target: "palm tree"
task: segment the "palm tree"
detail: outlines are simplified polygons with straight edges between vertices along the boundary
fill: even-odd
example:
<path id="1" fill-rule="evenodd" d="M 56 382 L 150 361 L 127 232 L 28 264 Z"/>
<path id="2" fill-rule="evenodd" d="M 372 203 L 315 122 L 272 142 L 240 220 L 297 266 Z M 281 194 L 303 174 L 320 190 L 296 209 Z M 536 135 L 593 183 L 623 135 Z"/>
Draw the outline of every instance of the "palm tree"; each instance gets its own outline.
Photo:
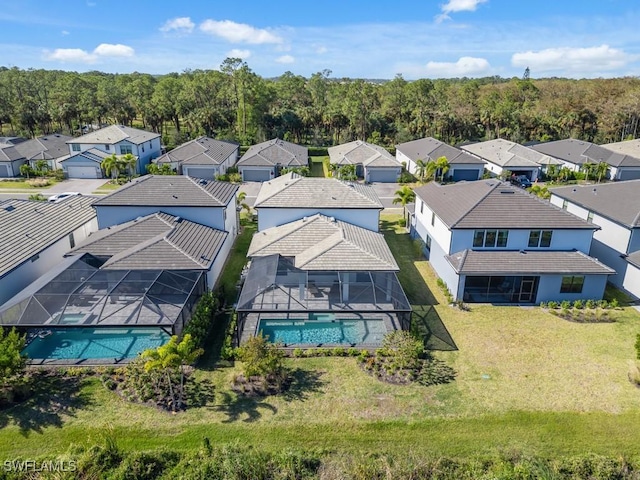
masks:
<path id="1" fill-rule="evenodd" d="M 114 180 L 118 178 L 120 171 L 121 164 L 115 153 L 110 156 L 105 158 L 100 164 L 101 167 L 107 176 L 110 176 Z"/>
<path id="2" fill-rule="evenodd" d="M 585 162 L 582 167 L 582 169 L 585 173 L 585 181 L 587 181 L 588 183 L 590 173 L 594 172 L 595 163 Z"/>
<path id="3" fill-rule="evenodd" d="M 133 175 L 133 170 L 137 164 L 137 158 L 130 153 L 128 153 L 120 158 L 121 164 L 123 166 L 127 169 L 129 182 Z"/>
<path id="4" fill-rule="evenodd" d="M 391 203 L 396 204 L 400 203 L 403 207 L 412 202 L 415 201 L 415 193 L 412 189 L 407 186 L 404 186 L 395 192 L 395 197 Z"/>
<path id="5" fill-rule="evenodd" d="M 421 159 L 417 159 L 419 160 L 416 160 L 416 173 L 418 177 L 421 181 L 424 181 L 425 176 L 427 172 L 427 167 L 429 162 Z"/>
<path id="6" fill-rule="evenodd" d="M 606 162 L 600 162 L 594 167 L 594 172 L 597 176 L 598 180 L 597 181 L 599 184 L 603 177 L 606 177 L 608 172 L 609 166 Z"/>
<path id="7" fill-rule="evenodd" d="M 426 179 L 429 180 L 433 178 L 435 178 L 436 173 L 438 168 L 436 162 L 431 161 L 427 163 L 425 174 Z"/>
<path id="8" fill-rule="evenodd" d="M 33 171 L 30 165 L 26 163 L 22 165 L 21 165 L 19 169 L 22 176 L 28 177 L 26 178 L 29 179 L 30 175 Z"/>

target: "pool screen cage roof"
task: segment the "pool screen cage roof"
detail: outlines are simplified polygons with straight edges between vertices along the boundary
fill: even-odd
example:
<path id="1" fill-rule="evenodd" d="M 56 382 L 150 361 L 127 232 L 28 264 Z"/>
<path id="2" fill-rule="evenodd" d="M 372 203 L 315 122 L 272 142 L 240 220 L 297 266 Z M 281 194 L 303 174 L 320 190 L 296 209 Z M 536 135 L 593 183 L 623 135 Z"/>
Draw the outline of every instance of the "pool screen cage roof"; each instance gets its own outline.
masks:
<path id="1" fill-rule="evenodd" d="M 88 253 L 65 262 L 51 275 L 40 279 L 0 307 L 0 325 L 28 327 L 79 326 L 173 326 L 177 320 L 184 317 L 183 312 L 186 306 L 190 312 L 206 287 L 203 272 L 197 271 L 141 270 L 102 270 L 98 268 L 103 262 Z"/>
<path id="2" fill-rule="evenodd" d="M 262 312 L 349 311 L 367 311 L 396 312 L 411 311 L 411 307 L 395 273 L 382 271 L 307 271 L 296 268 L 292 259 L 275 254 L 267 256 L 253 258 L 237 303 L 237 311 L 242 312 L 258 311 Z"/>

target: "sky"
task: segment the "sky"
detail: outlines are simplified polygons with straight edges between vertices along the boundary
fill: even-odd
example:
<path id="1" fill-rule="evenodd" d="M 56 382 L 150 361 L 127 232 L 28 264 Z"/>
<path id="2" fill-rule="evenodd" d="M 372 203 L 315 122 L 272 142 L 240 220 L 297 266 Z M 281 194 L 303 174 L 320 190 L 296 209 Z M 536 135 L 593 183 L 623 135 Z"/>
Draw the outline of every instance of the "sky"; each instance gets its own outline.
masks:
<path id="1" fill-rule="evenodd" d="M 327 69 L 333 78 L 390 79 L 400 73 L 405 79 L 501 76 L 521 76 L 529 66 L 531 78 L 555 77 L 588 78 L 640 75 L 640 0 L 623 0 L 325 0 L 321 1 L 289 0 L 239 0 L 235 2 L 215 0 L 0 0 L 0 66 L 122 73 L 139 72 L 158 74 L 197 69 L 218 69 L 226 57 L 241 57 L 253 71 L 264 77 L 276 77 L 288 71 L 305 77 Z"/>

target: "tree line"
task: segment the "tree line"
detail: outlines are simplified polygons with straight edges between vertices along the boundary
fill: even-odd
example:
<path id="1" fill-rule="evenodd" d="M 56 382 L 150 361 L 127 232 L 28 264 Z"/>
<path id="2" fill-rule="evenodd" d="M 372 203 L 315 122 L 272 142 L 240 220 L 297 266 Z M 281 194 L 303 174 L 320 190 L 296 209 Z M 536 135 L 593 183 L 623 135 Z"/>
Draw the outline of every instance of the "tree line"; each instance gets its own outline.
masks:
<path id="1" fill-rule="evenodd" d="M 143 73 L 111 74 L 95 71 L 85 73 L 0 67 L 0 132 L 30 137 L 55 132 L 78 135 L 83 127 L 117 123 L 162 133 L 165 144 L 172 146 L 199 135 L 235 140 L 246 145 L 277 137 L 301 144 L 327 146 L 360 139 L 387 146 L 429 136 L 451 144 L 469 141 L 502 138 L 518 142 L 557 140 L 570 137 L 600 143 L 604 143 L 637 137 L 640 114 L 640 79 L 634 77 L 576 80 L 560 78 L 535 79 L 495 77 L 406 81 L 400 74 L 387 82 L 333 77 L 328 69 L 305 78 L 288 72 L 274 79 L 258 76 L 241 58 L 227 58 L 217 70 L 190 70 L 158 76 Z"/>

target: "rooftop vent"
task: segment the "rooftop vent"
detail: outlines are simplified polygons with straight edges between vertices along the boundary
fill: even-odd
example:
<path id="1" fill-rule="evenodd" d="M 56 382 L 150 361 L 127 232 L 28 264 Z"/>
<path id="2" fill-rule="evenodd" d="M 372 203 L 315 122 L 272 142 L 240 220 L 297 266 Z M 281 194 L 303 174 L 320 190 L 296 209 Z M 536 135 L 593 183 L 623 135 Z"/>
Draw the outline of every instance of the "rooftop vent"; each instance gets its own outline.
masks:
<path id="1" fill-rule="evenodd" d="M 501 190 L 500 193 L 503 194 L 513 194 L 516 193 L 512 190 Z"/>
<path id="2" fill-rule="evenodd" d="M 333 223 L 337 222 L 336 221 L 336 218 L 334 217 L 329 217 L 329 221 Z"/>
<path id="3" fill-rule="evenodd" d="M 4 208 L 4 210 L 8 212 L 11 212 L 15 210 L 16 208 L 12 205 L 10 205 Z"/>
<path id="4" fill-rule="evenodd" d="M 174 195 L 171 196 L 175 199 L 178 199 L 177 195 L 174 194 Z"/>

